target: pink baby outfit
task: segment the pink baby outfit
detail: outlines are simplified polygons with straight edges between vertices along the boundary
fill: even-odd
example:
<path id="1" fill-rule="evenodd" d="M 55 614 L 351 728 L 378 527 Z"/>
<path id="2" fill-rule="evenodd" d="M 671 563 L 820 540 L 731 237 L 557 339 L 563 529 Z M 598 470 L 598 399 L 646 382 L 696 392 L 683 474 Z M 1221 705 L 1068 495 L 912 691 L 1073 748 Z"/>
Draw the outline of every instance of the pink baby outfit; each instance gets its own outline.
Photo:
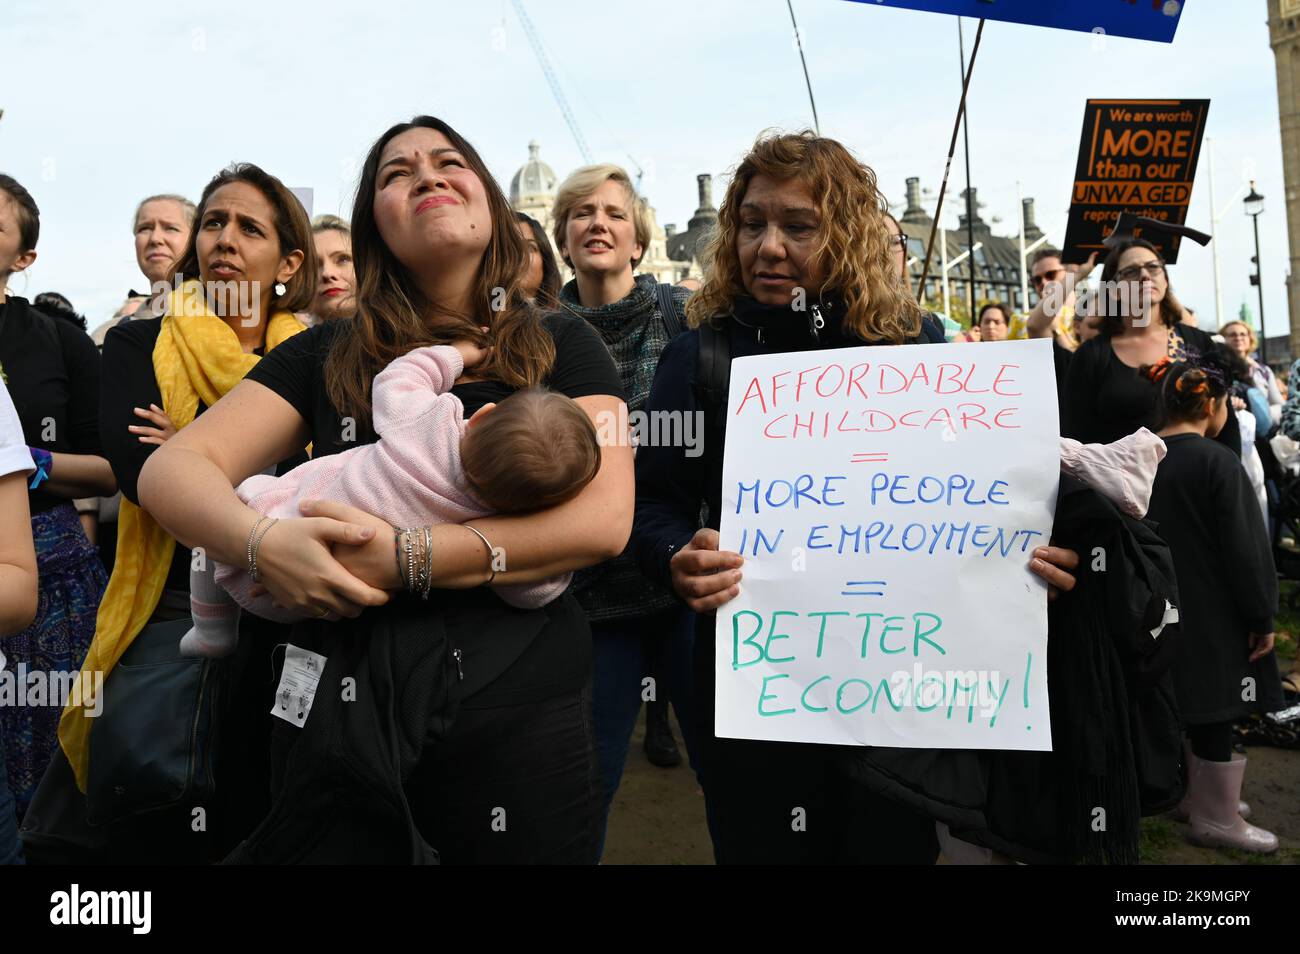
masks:
<path id="1" fill-rule="evenodd" d="M 379 441 L 303 463 L 281 477 L 258 475 L 243 481 L 235 491 L 242 501 L 266 517 L 298 518 L 300 502 L 322 498 L 356 507 L 399 527 L 465 522 L 491 513 L 468 487 L 462 468 L 459 445 L 466 428 L 463 404 L 449 390 L 463 370 L 463 358 L 455 348 L 448 346 L 422 347 L 392 361 L 372 382 L 372 419 Z M 251 597 L 252 579 L 244 569 L 218 564 L 215 579 L 243 607 L 259 616 L 286 623 L 302 618 L 272 605 L 269 596 Z M 534 584 L 493 588 L 511 606 L 528 609 L 546 605 L 566 591 L 571 573 Z"/>

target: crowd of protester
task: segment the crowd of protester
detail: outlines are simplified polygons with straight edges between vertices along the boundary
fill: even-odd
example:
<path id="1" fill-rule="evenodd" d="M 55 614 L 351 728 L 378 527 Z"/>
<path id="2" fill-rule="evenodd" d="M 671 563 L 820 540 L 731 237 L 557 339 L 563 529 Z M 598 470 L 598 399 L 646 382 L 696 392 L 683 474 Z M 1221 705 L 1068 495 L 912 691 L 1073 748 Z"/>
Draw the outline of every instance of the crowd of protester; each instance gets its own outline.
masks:
<path id="1" fill-rule="evenodd" d="M 714 614 L 740 591 L 745 561 L 719 544 L 729 360 L 772 352 L 945 342 L 944 322 L 915 301 L 904 238 L 870 169 L 838 142 L 808 133 L 763 135 L 734 168 L 699 280 L 672 286 L 636 271 L 650 244 L 650 217 L 626 172 L 614 164 L 580 168 L 558 187 L 551 233 L 512 208 L 471 143 L 444 122 L 424 115 L 384 131 L 365 158 L 350 218 L 309 216 L 280 179 L 247 162 L 217 172 L 195 203 L 169 192 L 139 202 L 132 230 L 145 287 L 94 331 L 62 295 L 6 296 L 0 309 L 0 666 L 16 672 L 112 679 L 148 641 L 220 678 L 200 728 L 213 781 L 104 822 L 102 778 L 112 744 L 85 705 L 0 705 L 0 863 L 287 861 L 597 862 L 642 704 L 652 759 L 673 765 L 672 709 L 700 786 L 719 863 L 934 863 L 942 850 L 949 860 L 1134 861 L 1140 815 L 1173 810 L 1200 844 L 1273 852 L 1277 837 L 1247 822 L 1234 722 L 1285 705 L 1272 632 L 1278 592 L 1271 545 L 1281 471 L 1268 441 L 1280 433 L 1300 441 L 1300 408 L 1256 355 L 1254 331 L 1236 321 L 1212 335 L 1190 323 L 1155 244 L 1130 238 L 1075 266 L 1045 249 L 1030 264 L 1037 303 L 1021 320 L 1007 302 L 986 301 L 954 340 L 997 343 L 1019 334 L 1053 340 L 1062 437 L 1101 448 L 1143 502 L 1123 505 L 1065 460 L 1054 536 L 1026 566 L 1047 584 L 1051 697 L 1071 703 L 1049 754 L 895 750 L 723 739 L 714 734 Z M 0 175 L 0 290 L 35 261 L 41 222 L 36 199 L 15 179 Z M 596 439 L 602 422 L 634 411 L 701 415 L 704 450 Z M 303 663 L 285 644 L 317 652 L 361 682 L 353 708 L 299 695 L 296 724 L 278 673 Z M 182 715 L 172 698 L 116 698 L 143 735 Z M 1080 558 L 1101 535 L 1143 558 L 1102 581 Z M 1100 837 L 1088 826 L 1097 802 L 1117 821 Z M 195 805 L 205 809 L 204 833 L 191 837 Z"/>

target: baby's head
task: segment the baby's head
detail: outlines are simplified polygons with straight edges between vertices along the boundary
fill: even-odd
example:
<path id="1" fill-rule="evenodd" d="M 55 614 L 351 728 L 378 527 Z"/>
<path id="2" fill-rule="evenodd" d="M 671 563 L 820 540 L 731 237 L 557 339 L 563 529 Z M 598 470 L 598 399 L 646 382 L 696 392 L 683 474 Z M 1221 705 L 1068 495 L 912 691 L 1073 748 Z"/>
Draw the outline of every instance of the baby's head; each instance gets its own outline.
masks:
<path id="1" fill-rule="evenodd" d="M 471 487 L 484 503 L 498 512 L 528 511 L 548 507 L 572 498 L 593 479 L 600 466 L 600 449 L 596 432 L 587 414 L 571 399 L 556 392 L 534 388 L 518 391 L 491 409 L 485 408 L 472 418 L 461 443 L 462 468 Z"/>

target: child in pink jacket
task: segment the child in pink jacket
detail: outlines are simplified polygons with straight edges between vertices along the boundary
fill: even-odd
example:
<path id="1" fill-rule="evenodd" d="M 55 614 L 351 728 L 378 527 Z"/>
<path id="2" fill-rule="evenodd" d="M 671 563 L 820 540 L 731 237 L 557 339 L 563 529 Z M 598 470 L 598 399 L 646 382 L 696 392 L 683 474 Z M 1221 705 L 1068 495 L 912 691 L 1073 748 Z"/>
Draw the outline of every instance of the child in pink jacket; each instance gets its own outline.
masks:
<path id="1" fill-rule="evenodd" d="M 496 405 L 487 404 L 466 422 L 462 403 L 449 390 L 464 368 L 464 356 L 457 346 L 422 347 L 392 361 L 372 382 L 373 422 L 379 441 L 306 462 L 280 477 L 257 474 L 235 488 L 239 498 L 264 517 L 297 518 L 301 501 L 323 498 L 354 506 L 398 526 L 461 523 L 497 512 L 516 512 L 552 506 L 576 496 L 600 468 L 600 450 L 595 430 L 584 410 L 566 396 L 540 389 L 521 390 Z M 272 604 L 269 595 L 252 596 L 254 582 L 245 569 L 214 563 L 210 569 L 191 572 L 191 602 L 194 626 L 181 640 L 182 654 L 216 657 L 230 654 L 236 645 L 239 606 L 279 623 L 304 618 Z M 503 601 L 523 609 L 543 606 L 563 593 L 571 578 L 566 574 L 537 584 L 494 588 Z"/>

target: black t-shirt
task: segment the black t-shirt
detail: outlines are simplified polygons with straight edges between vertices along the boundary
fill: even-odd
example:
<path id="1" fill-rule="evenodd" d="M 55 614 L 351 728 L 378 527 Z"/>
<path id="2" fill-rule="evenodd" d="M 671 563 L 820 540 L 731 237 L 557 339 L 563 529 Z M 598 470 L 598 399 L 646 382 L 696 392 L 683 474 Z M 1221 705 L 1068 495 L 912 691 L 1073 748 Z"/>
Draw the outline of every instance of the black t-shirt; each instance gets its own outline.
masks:
<path id="1" fill-rule="evenodd" d="M 151 403 L 163 408 L 163 399 L 153 368 L 153 353 L 162 325 L 162 318 L 134 318 L 112 327 L 104 338 L 101 388 L 98 400 L 99 411 L 98 432 L 104 454 L 112 468 L 123 496 L 138 506 L 137 482 L 145 463 L 159 445 L 142 443 L 128 428 L 133 425 L 149 425 L 149 421 L 134 414 L 135 407 L 147 408 Z M 180 592 L 189 592 L 191 553 L 178 545 L 164 587 Z M 282 473 L 306 460 L 305 455 L 298 455 L 280 464 L 277 472 Z M 196 417 L 207 409 L 200 399 L 196 412 Z"/>
<path id="2" fill-rule="evenodd" d="M 452 644 L 462 650 L 466 704 L 472 706 L 503 705 L 533 701 L 580 688 L 588 678 L 591 662 L 590 632 L 586 619 L 571 592 L 539 610 L 521 610 L 505 605 L 486 586 L 470 590 L 436 590 L 427 604 L 401 599 L 383 612 L 443 612 Z M 247 376 L 285 399 L 308 424 L 315 458 L 375 441 L 369 422 L 344 419 L 332 405 L 325 390 L 324 363 L 334 342 L 347 326 L 334 321 L 317 326 L 279 346 Z M 541 320 L 555 342 L 556 359 L 546 386 L 571 398 L 608 394 L 623 399 L 623 392 L 615 363 L 599 335 L 583 321 L 554 313 Z M 455 385 L 451 392 L 463 402 L 468 417 L 485 404 L 506 399 L 514 389 L 494 380 Z"/>
<path id="3" fill-rule="evenodd" d="M 1054 337 L 1053 342 L 1053 356 L 1058 396 L 1059 415 L 1058 419 L 1062 428 L 1064 428 L 1065 409 L 1066 401 L 1065 393 L 1070 363 L 1074 353 L 1063 346 Z"/>
<path id="4" fill-rule="evenodd" d="M 1087 443 L 1112 443 L 1144 427 L 1154 432 L 1160 427 L 1162 412 L 1159 386 L 1119 359 L 1108 336 L 1102 335 L 1085 342 L 1070 359 L 1063 401 L 1062 435 Z M 1203 353 L 1213 346 L 1212 338 L 1203 330 L 1179 323 L 1175 328 L 1187 349 Z M 1235 414 L 1231 414 L 1217 439 L 1240 457 L 1240 433 Z"/>
<path id="5" fill-rule="evenodd" d="M 0 363 L 28 445 L 57 453 L 101 455 L 98 425 L 100 358 L 92 340 L 80 329 L 62 319 L 50 317 L 31 306 L 24 298 L 0 299 Z M 70 500 L 38 490 L 28 495 L 31 513 L 41 513 Z"/>

